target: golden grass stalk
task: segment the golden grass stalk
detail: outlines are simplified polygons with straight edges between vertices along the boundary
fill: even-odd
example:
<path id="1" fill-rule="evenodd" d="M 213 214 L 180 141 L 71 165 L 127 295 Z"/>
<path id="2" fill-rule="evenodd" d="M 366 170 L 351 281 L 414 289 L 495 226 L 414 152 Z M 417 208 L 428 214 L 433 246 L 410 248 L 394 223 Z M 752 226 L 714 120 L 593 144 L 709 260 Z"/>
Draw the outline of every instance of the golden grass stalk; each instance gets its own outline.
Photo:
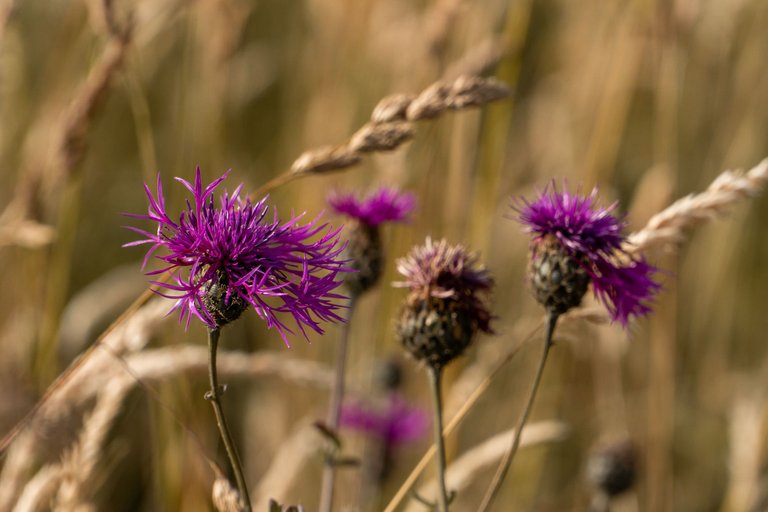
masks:
<path id="1" fill-rule="evenodd" d="M 74 445 L 64 456 L 61 462 L 63 478 L 55 500 L 55 509 L 64 510 L 75 510 L 88 505 L 94 491 L 90 487 L 94 479 L 96 470 L 102 451 L 103 446 L 115 418 L 122 406 L 123 401 L 130 387 L 116 380 L 112 380 L 102 387 L 95 406 L 85 419 L 77 441 Z"/>
<path id="2" fill-rule="evenodd" d="M 17 426 L 2 439 L 3 452 L 10 446 L 0 476 L 0 510 L 8 510 L 16 500 L 38 458 L 40 447 L 38 431 L 50 431 L 68 418 L 71 410 L 93 396 L 94 382 L 104 383 L 101 377 L 115 374 L 109 369 L 114 363 L 113 357 L 143 348 L 156 327 L 166 314 L 167 306 L 162 300 L 156 300 L 139 310 L 122 324 L 105 334 L 101 345 L 93 345 L 90 353 L 100 357 L 89 357 L 83 356 L 72 365 L 68 371 L 49 388 L 46 394 Z"/>
<path id="3" fill-rule="evenodd" d="M 495 435 L 467 451 L 450 465 L 446 473 L 446 483 L 449 491 L 459 493 L 470 485 L 483 469 L 494 464 L 502 457 L 509 446 L 515 433 L 515 429 L 511 429 Z M 543 421 L 528 425 L 523 430 L 520 443 L 521 448 L 561 440 L 568 434 L 568 428 L 564 423 L 556 421 Z M 437 494 L 438 484 L 434 479 L 419 490 L 419 495 L 428 500 L 433 500 Z M 423 505 L 419 503 L 413 503 L 404 510 L 416 512 L 423 510 Z"/>
<path id="4" fill-rule="evenodd" d="M 765 159 L 746 173 L 739 171 L 726 171 L 719 175 L 705 191 L 698 194 L 690 194 L 682 198 L 651 218 L 643 229 L 630 235 L 625 248 L 629 252 L 633 253 L 647 251 L 654 248 L 672 246 L 683 241 L 687 230 L 720 215 L 724 215 L 736 204 L 761 192 L 768 181 L 768 159 Z"/>
<path id="5" fill-rule="evenodd" d="M 332 372 L 326 365 L 308 360 L 293 359 L 278 351 L 271 352 L 265 351 L 252 354 L 241 352 L 220 351 L 218 357 L 218 371 L 221 376 L 232 378 L 249 378 L 271 376 L 315 388 L 329 388 L 332 380 Z M 207 370 L 207 351 L 204 347 L 196 346 L 180 345 L 143 351 L 126 357 L 125 361 L 131 369 L 133 379 L 150 380 L 154 381 L 190 373 L 204 376 Z"/>
<path id="6" fill-rule="evenodd" d="M 51 501 L 59 488 L 63 475 L 63 470 L 60 464 L 56 463 L 45 466 L 38 471 L 32 479 L 25 485 L 22 493 L 13 508 L 13 512 L 43 512 L 49 510 Z M 10 510 L 8 507 L 2 510 Z"/>

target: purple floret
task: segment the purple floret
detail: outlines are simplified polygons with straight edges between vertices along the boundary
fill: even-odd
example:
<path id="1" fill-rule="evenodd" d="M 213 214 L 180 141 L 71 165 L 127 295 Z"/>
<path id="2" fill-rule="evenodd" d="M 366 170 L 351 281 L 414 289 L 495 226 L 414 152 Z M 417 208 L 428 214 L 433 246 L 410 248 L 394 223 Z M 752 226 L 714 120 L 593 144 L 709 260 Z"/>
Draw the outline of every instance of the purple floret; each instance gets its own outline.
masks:
<path id="1" fill-rule="evenodd" d="M 574 195 L 567 191 L 559 192 L 553 187 L 544 191 L 533 203 L 523 199 L 512 206 L 519 213 L 518 220 L 526 226 L 526 231 L 535 235 L 534 244 L 547 236 L 554 236 L 566 250 L 585 270 L 591 278 L 595 295 L 607 308 L 613 319 L 626 326 L 630 317 L 643 315 L 651 311 L 649 303 L 661 286 L 652 277 L 658 270 L 641 257 L 633 257 L 621 249 L 625 239 L 621 232 L 626 222 L 611 214 L 618 203 L 605 207 L 595 207 L 597 189 L 587 196 Z M 580 256 L 585 256 L 589 264 L 585 264 Z"/>
<path id="2" fill-rule="evenodd" d="M 388 445 L 417 440 L 423 435 L 429 424 L 429 418 L 426 412 L 419 408 L 408 405 L 399 393 L 393 393 L 388 397 L 386 407 L 380 411 L 362 404 L 350 404 L 343 406 L 341 420 L 342 425 L 377 437 Z"/>
<path id="3" fill-rule="evenodd" d="M 198 166 L 194 186 L 182 178 L 176 178 L 193 195 L 193 203 L 188 202 L 176 222 L 166 212 L 161 180 L 158 174 L 156 198 L 145 183 L 144 188 L 149 201 L 148 215 L 125 214 L 130 217 L 149 220 L 158 223 L 155 233 L 132 227 L 127 228 L 145 237 L 124 246 L 152 244 L 144 259 L 143 268 L 158 249 L 164 249 L 166 254 L 156 257 L 166 263 L 163 267 L 146 275 L 154 275 L 171 272 L 176 283 L 153 282 L 168 291 L 157 294 L 177 300 L 171 311 L 180 310 L 180 318 L 188 324 L 192 316 L 196 316 L 210 328 L 217 328 L 216 323 L 202 301 L 205 292 L 215 283 L 227 282 L 226 302 L 230 302 L 236 296 L 250 304 L 270 329 L 275 327 L 288 345 L 287 334 L 294 333 L 280 317 L 288 313 L 306 338 L 305 326 L 319 333 L 323 332 L 319 322 L 343 320 L 335 311 L 344 307 L 338 303 L 346 297 L 334 292 L 341 284 L 338 273 L 347 271 L 341 255 L 344 248 L 339 239 L 340 229 L 334 229 L 316 219 L 300 225 L 303 213 L 282 224 L 274 210 L 270 220 L 266 197 L 255 203 L 240 197 L 242 184 L 230 195 L 226 192 L 221 194 L 217 208 L 213 196 L 214 190 L 228 176 L 229 171 L 204 188 Z"/>
<path id="4" fill-rule="evenodd" d="M 402 193 L 393 188 L 381 188 L 374 193 L 364 199 L 359 199 L 353 194 L 333 194 L 328 200 L 331 207 L 337 212 L 348 216 L 370 226 L 376 226 L 384 222 L 403 221 L 415 209 L 416 199 L 413 193 Z"/>

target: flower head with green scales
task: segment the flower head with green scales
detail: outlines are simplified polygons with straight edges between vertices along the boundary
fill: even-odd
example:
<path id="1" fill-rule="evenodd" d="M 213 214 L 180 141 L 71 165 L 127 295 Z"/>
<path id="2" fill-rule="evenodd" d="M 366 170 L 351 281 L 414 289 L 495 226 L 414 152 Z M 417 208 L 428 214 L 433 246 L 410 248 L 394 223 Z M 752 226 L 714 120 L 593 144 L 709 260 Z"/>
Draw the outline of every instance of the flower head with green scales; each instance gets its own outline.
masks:
<path id="1" fill-rule="evenodd" d="M 394 188 L 383 187 L 364 199 L 360 199 L 351 194 L 345 194 L 333 193 L 328 200 L 330 206 L 337 212 L 348 216 L 368 226 L 377 226 L 385 222 L 404 221 L 416 206 L 415 196 L 411 193 L 403 193 Z"/>
<path id="2" fill-rule="evenodd" d="M 424 246 L 414 247 L 407 257 L 397 260 L 397 268 L 406 280 L 393 284 L 398 287 L 406 287 L 409 291 L 397 328 L 398 334 L 405 348 L 416 358 L 434 368 L 441 368 L 464 352 L 477 330 L 492 334 L 490 323 L 492 316 L 488 308 L 488 297 L 493 286 L 493 280 L 485 267 L 478 262 L 477 255 L 467 252 L 462 245 L 451 245 L 444 239 L 437 242 L 428 237 Z"/>
<path id="3" fill-rule="evenodd" d="M 565 190 L 559 193 L 553 185 L 532 202 L 522 199 L 513 204 L 513 208 L 518 214 L 518 219 L 534 237 L 531 246 L 532 252 L 530 278 L 538 300 L 556 315 L 578 305 L 591 281 L 596 298 L 605 305 L 613 319 L 626 326 L 631 316 L 641 316 L 651 311 L 650 302 L 660 286 L 652 277 L 657 270 L 643 258 L 631 256 L 621 249 L 625 239 L 621 232 L 626 222 L 610 213 L 616 208 L 617 202 L 605 208 L 595 206 L 597 194 L 596 188 L 588 197 L 572 194 Z"/>
<path id="4" fill-rule="evenodd" d="M 161 180 L 158 174 L 156 197 L 145 184 L 149 205 L 147 215 L 125 214 L 131 217 L 157 222 L 157 230 L 153 232 L 126 226 L 144 238 L 124 245 L 129 246 L 151 244 L 142 267 L 160 249 L 165 253 L 156 257 L 164 263 L 162 268 L 146 273 L 153 276 L 171 271 L 175 282 L 153 282 L 166 291 L 157 293 L 176 301 L 171 311 L 177 310 L 188 325 L 193 315 L 213 330 L 235 319 L 250 305 L 266 323 L 268 328 L 276 328 L 287 344 L 287 334 L 294 333 L 282 319 L 283 315 L 291 316 L 299 330 L 306 336 L 306 327 L 322 334 L 321 321 L 341 321 L 336 311 L 343 307 L 337 302 L 345 298 L 334 291 L 342 284 L 338 274 L 348 271 L 345 260 L 340 256 L 344 249 L 339 239 L 340 229 L 334 229 L 316 219 L 301 225 L 303 215 L 293 216 L 286 222 L 281 222 L 274 211 L 270 217 L 265 198 L 255 203 L 240 197 L 242 184 L 231 194 L 225 192 L 219 197 L 218 206 L 214 200 L 214 191 L 228 175 L 229 171 L 205 187 L 202 182 L 201 173 L 198 166 L 193 184 L 181 178 L 176 178 L 193 196 L 176 221 L 167 213 Z"/>
<path id="5" fill-rule="evenodd" d="M 386 222 L 404 222 L 417 204 L 414 194 L 401 192 L 394 188 L 384 188 L 379 189 L 364 199 L 360 199 L 351 194 L 332 193 L 328 201 L 333 210 L 349 217 L 355 221 L 348 233 L 348 242 L 346 256 L 349 260 L 349 266 L 356 271 L 344 275 L 345 285 L 352 296 L 358 296 L 372 288 L 377 284 L 382 273 L 384 255 L 379 226 Z"/>

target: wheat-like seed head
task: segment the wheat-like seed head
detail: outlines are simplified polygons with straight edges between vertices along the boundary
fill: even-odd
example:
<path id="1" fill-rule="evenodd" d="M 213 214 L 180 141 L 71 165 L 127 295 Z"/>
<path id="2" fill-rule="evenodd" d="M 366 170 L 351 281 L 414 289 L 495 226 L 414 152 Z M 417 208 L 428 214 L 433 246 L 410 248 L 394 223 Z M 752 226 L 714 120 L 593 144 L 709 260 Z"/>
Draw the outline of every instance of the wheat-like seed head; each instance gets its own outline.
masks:
<path id="1" fill-rule="evenodd" d="M 625 248 L 629 253 L 636 253 L 659 247 L 677 244 L 682 241 L 686 230 L 711 219 L 718 215 L 724 215 L 735 204 L 762 191 L 768 181 L 768 159 L 765 159 L 745 174 L 739 171 L 726 171 L 719 175 L 704 192 L 685 196 L 651 218 L 643 229 L 628 236 Z"/>
<path id="2" fill-rule="evenodd" d="M 219 476 L 214 482 L 212 489 L 212 498 L 213 504 L 218 512 L 242 512 L 244 509 L 239 493 L 232 485 L 230 481 L 222 476 Z"/>
<path id="3" fill-rule="evenodd" d="M 473 76 L 460 76 L 452 81 L 439 81 L 432 84 L 418 95 L 396 94 L 383 98 L 373 110 L 371 121 L 359 130 L 344 144 L 319 148 L 302 153 L 291 166 L 292 175 L 303 175 L 311 173 L 322 173 L 346 168 L 358 164 L 364 154 L 394 150 L 413 136 L 413 127 L 411 122 L 435 118 L 448 111 L 481 106 L 504 98 L 510 95 L 510 88 L 496 79 Z"/>

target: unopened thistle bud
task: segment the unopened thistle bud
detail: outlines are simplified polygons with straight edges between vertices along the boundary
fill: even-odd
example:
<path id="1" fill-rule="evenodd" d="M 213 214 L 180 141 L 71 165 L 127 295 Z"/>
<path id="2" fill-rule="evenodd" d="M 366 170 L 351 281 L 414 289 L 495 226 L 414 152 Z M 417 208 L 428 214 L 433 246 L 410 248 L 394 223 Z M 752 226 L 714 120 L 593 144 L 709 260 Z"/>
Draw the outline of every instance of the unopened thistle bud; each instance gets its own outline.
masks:
<path id="1" fill-rule="evenodd" d="M 593 449 L 587 464 L 587 477 L 590 483 L 602 493 L 610 498 L 617 496 L 632 488 L 635 482 L 637 471 L 637 454 L 634 444 L 628 439 L 623 439 L 604 441 L 600 443 Z"/>
<path id="2" fill-rule="evenodd" d="M 349 261 L 347 266 L 356 271 L 345 274 L 344 278 L 346 286 L 352 296 L 358 296 L 375 286 L 381 276 L 383 255 L 379 226 L 385 222 L 404 221 L 415 206 L 415 197 L 409 193 L 401 193 L 395 189 L 383 188 L 364 199 L 359 199 L 352 195 L 333 194 L 329 199 L 329 203 L 334 210 L 352 218 L 356 223 L 350 231 L 345 256 Z"/>
<path id="3" fill-rule="evenodd" d="M 491 315 L 486 304 L 488 295 L 493 285 L 493 281 L 486 269 L 477 263 L 476 255 L 467 253 L 461 245 L 451 246 L 445 239 L 435 243 L 428 237 L 425 245 L 414 248 L 408 256 L 397 261 L 398 271 L 405 277 L 405 281 L 394 285 L 408 288 L 409 292 L 397 325 L 397 333 L 404 347 L 413 357 L 436 369 L 440 369 L 465 351 L 477 330 L 491 333 L 490 323 Z"/>
<path id="4" fill-rule="evenodd" d="M 661 286 L 652 278 L 657 269 L 646 262 L 644 258 L 632 256 L 621 250 L 626 238 L 620 233 L 625 222 L 610 214 L 617 204 L 604 208 L 595 207 L 596 190 L 584 197 L 564 191 L 559 192 L 553 188 L 549 191 L 545 190 L 532 204 L 524 200 L 512 206 L 519 213 L 519 220 L 534 237 L 531 243 L 531 260 L 529 266 L 529 280 L 536 299 L 552 314 L 559 315 L 580 304 L 590 282 L 596 297 L 605 305 L 613 319 L 626 326 L 630 317 L 643 315 L 651 311 L 649 303 Z"/>

